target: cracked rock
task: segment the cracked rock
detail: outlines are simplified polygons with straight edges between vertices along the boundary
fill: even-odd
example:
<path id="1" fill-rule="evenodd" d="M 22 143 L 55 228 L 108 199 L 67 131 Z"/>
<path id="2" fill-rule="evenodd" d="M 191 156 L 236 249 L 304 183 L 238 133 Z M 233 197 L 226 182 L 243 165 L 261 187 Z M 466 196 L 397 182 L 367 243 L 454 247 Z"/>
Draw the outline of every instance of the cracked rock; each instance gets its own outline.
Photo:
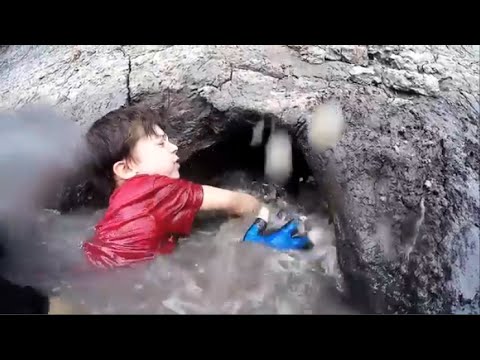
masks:
<path id="1" fill-rule="evenodd" d="M 404 70 L 386 69 L 383 78 L 383 83 L 388 86 L 396 90 L 407 92 L 414 92 L 423 95 L 427 95 L 431 96 L 436 94 L 440 91 L 438 79 L 432 75 L 415 73 Z"/>

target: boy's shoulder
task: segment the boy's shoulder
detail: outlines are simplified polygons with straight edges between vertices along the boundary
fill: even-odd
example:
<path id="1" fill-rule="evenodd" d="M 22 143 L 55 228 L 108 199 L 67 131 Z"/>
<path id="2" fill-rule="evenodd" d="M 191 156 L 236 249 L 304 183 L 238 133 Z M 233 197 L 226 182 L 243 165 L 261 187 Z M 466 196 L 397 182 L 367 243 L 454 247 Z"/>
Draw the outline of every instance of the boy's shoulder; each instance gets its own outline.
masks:
<path id="1" fill-rule="evenodd" d="M 160 186 L 164 186 L 176 180 L 172 179 L 165 176 L 157 175 L 152 175 L 140 174 L 142 175 L 137 175 L 132 178 L 127 180 L 114 191 L 111 196 L 111 201 L 126 196 L 130 197 L 130 198 L 144 195 L 147 191 L 147 193 L 153 191 Z"/>
<path id="2" fill-rule="evenodd" d="M 120 213 L 126 213 L 130 214 L 129 217 L 138 212 L 143 212 L 145 207 L 149 209 L 151 201 L 159 191 L 170 183 L 175 180 L 164 176 L 156 175 L 149 175 L 141 174 L 127 180 L 122 184 L 111 194 L 107 210 L 99 224 L 108 223 L 111 219 L 116 217 Z"/>

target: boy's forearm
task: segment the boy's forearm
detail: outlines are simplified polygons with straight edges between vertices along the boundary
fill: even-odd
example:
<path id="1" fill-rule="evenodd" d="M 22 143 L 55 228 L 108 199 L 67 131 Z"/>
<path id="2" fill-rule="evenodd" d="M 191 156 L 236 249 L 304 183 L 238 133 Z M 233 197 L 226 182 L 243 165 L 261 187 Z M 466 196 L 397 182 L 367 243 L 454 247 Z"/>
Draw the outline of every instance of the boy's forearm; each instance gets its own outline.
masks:
<path id="1" fill-rule="evenodd" d="M 204 195 L 203 202 L 201 208 L 203 210 L 223 211 L 235 216 L 247 216 L 251 214 L 255 215 L 261 209 L 261 202 L 251 195 L 247 194 L 204 185 L 203 187 Z"/>
<path id="2" fill-rule="evenodd" d="M 234 196 L 236 198 L 233 200 L 234 210 L 233 208 L 234 215 L 241 216 L 245 216 L 256 215 L 259 211 L 262 205 L 262 203 L 254 197 L 248 194 L 244 193 L 236 192 Z"/>

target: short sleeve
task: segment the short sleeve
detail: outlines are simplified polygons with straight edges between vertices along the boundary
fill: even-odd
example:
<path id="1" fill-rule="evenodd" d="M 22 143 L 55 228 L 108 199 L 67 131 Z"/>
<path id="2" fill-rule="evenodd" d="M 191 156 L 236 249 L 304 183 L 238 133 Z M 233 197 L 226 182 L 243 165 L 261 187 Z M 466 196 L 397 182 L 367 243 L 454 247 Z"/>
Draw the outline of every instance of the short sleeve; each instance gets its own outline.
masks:
<path id="1" fill-rule="evenodd" d="M 154 215 L 157 221 L 161 223 L 167 233 L 178 235 L 185 236 L 190 234 L 195 217 L 201 207 L 203 200 L 203 190 L 202 185 L 181 179 L 172 179 L 163 177 L 157 179 L 154 184 L 155 189 L 154 202 Z"/>

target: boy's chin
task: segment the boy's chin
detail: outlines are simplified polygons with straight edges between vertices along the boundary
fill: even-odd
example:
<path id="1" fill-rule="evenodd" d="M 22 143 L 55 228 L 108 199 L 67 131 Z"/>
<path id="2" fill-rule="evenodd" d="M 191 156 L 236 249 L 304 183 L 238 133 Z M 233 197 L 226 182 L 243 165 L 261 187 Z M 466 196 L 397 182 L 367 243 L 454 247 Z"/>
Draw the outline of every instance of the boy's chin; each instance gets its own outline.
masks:
<path id="1" fill-rule="evenodd" d="M 179 167 L 180 166 L 175 166 L 170 172 L 166 171 L 160 172 L 161 171 L 155 172 L 155 175 L 159 175 L 164 176 L 171 178 L 176 179 L 180 178 Z"/>
<path id="2" fill-rule="evenodd" d="M 180 175 L 178 170 L 174 170 L 170 175 L 171 178 L 176 179 L 180 178 Z"/>

